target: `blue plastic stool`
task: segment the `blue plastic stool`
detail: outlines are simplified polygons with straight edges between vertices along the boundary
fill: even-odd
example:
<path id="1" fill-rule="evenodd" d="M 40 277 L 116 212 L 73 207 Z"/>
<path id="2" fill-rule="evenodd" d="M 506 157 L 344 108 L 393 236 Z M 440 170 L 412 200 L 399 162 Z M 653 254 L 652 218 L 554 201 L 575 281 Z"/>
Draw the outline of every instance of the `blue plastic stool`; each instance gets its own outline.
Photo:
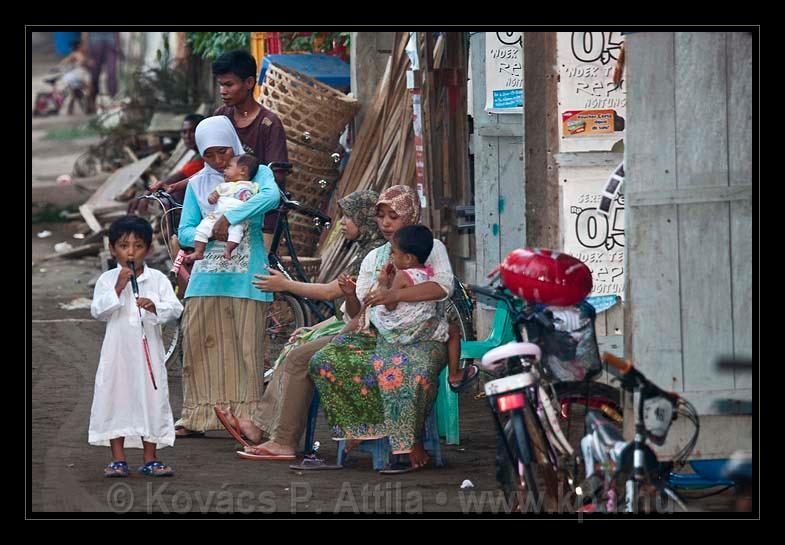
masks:
<path id="1" fill-rule="evenodd" d="M 378 439 L 365 440 L 352 450 L 352 452 L 357 451 L 369 453 L 372 457 L 373 469 L 379 471 L 389 464 L 392 452 L 388 437 Z M 437 467 L 441 467 L 445 465 L 445 461 L 442 453 L 438 429 L 436 404 L 426 420 L 423 439 L 423 444 L 426 451 L 433 456 Z M 338 441 L 337 454 L 337 464 L 343 466 L 349 454 L 345 452 L 345 440 Z"/>
<path id="2" fill-rule="evenodd" d="M 307 454 L 311 452 L 313 445 L 316 423 L 318 414 L 318 410 L 320 402 L 320 397 L 318 389 L 314 388 L 314 391 L 311 404 L 309 410 L 305 433 L 305 438 L 303 448 L 303 452 Z"/>

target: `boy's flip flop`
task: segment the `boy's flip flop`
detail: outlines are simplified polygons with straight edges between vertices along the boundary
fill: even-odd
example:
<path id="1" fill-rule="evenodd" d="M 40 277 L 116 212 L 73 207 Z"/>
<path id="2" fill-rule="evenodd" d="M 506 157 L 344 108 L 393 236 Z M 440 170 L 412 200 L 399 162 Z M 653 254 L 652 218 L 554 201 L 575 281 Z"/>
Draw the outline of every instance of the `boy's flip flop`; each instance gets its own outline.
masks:
<path id="1" fill-rule="evenodd" d="M 127 462 L 123 461 L 111 462 L 105 469 L 104 472 L 104 476 L 108 478 L 119 478 L 128 477 L 129 471 Z"/>
<path id="2" fill-rule="evenodd" d="M 217 417 L 228 433 L 244 447 L 250 447 L 252 446 L 240 432 L 239 421 L 236 416 L 232 415 L 233 421 L 231 424 L 229 421 L 217 405 L 214 406 L 214 411 Z"/>
<path id="3" fill-rule="evenodd" d="M 456 393 L 459 393 L 465 390 L 479 378 L 479 368 L 475 364 L 471 364 L 464 367 L 464 371 L 462 379 L 458 385 L 454 385 L 448 380 L 450 390 Z"/>
<path id="4" fill-rule="evenodd" d="M 159 461 L 151 461 L 138 469 L 139 474 L 155 477 L 165 477 L 174 475 L 174 469 Z"/>
<path id="5" fill-rule="evenodd" d="M 294 454 L 289 455 L 273 453 L 262 447 L 250 446 L 243 451 L 236 451 L 236 454 L 242 459 L 258 461 L 290 461 L 298 459 Z"/>

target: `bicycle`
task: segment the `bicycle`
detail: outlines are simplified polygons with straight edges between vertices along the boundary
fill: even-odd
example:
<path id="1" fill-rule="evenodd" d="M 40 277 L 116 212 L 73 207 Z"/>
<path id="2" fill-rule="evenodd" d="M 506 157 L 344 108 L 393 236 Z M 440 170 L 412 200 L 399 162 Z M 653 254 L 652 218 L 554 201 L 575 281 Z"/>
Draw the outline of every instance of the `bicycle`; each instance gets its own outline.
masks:
<path id="1" fill-rule="evenodd" d="M 574 393 L 587 389 L 585 401 L 608 406 L 615 410 L 622 410 L 611 398 L 617 397 L 607 385 L 590 383 L 598 373 L 590 374 L 582 382 L 556 382 L 541 360 L 543 336 L 554 330 L 552 318 L 546 310 L 541 310 L 517 297 L 501 286 L 493 287 L 493 281 L 489 287 L 472 286 L 471 290 L 480 298 L 492 299 L 497 304 L 494 330 L 488 340 L 462 344 L 462 355 L 477 355 L 473 350 L 486 350 L 479 367 L 493 376 L 503 375 L 485 384 L 485 396 L 488 400 L 497 430 L 496 477 L 513 509 L 522 512 L 533 503 L 539 509 L 544 499 L 549 501 L 548 509 L 553 510 L 560 493 L 570 493 L 579 471 L 579 459 L 573 446 L 562 431 L 559 417 L 564 411 L 556 411 L 553 405 L 572 404 L 582 399 L 574 397 Z M 539 481 L 545 481 L 545 496 L 541 495 Z"/>
<path id="2" fill-rule="evenodd" d="M 672 511 L 674 505 L 683 511 L 688 511 L 684 501 L 674 490 L 669 480 L 672 468 L 685 465 L 697 442 L 700 426 L 697 411 L 687 400 L 677 394 L 664 391 L 649 380 L 629 362 L 605 352 L 602 360 L 621 372 L 621 385 L 625 390 L 638 392 L 635 414 L 635 433 L 633 441 L 627 443 L 618 431 L 604 416 L 593 411 L 587 414 L 586 420 L 589 433 L 580 441 L 586 469 L 585 481 L 575 490 L 585 505 L 578 510 L 585 512 L 617 512 L 620 506 L 623 512 L 638 513 L 641 509 L 650 510 L 651 504 L 646 505 L 646 499 L 652 499 L 651 488 L 657 492 L 659 501 L 666 501 L 665 508 Z M 659 446 L 663 445 L 673 422 L 678 416 L 682 416 L 694 424 L 695 429 L 686 446 L 677 452 L 671 462 L 660 462 L 647 441 Z"/>
<path id="3" fill-rule="evenodd" d="M 78 104 L 82 112 L 86 112 L 87 106 L 87 97 L 84 91 L 79 88 L 73 88 L 69 86 L 62 88 L 58 87 L 57 82 L 64 76 L 57 68 L 52 70 L 55 74 L 44 79 L 43 81 L 51 86 L 51 89 L 38 92 L 34 101 L 34 108 L 32 114 L 34 117 L 54 115 L 58 115 L 64 103 L 69 99 L 67 110 L 68 115 L 72 115 L 74 103 Z"/>

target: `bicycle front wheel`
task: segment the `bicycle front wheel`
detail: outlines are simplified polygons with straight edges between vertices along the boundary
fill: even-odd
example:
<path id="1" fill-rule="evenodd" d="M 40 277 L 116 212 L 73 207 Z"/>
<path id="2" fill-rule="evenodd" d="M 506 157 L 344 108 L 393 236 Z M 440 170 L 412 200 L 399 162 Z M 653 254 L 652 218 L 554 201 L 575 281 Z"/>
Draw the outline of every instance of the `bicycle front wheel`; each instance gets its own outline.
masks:
<path id="1" fill-rule="evenodd" d="M 164 358 L 166 369 L 171 373 L 175 374 L 182 369 L 182 352 L 181 348 L 182 338 L 181 333 L 180 320 L 178 319 L 161 325 L 161 331 L 165 353 Z"/>
<path id="2" fill-rule="evenodd" d="M 283 293 L 275 293 L 273 302 L 269 305 L 264 343 L 264 370 L 272 369 L 273 364 L 295 330 L 305 326 L 305 319 L 303 309 L 298 299 L 291 295 Z"/>

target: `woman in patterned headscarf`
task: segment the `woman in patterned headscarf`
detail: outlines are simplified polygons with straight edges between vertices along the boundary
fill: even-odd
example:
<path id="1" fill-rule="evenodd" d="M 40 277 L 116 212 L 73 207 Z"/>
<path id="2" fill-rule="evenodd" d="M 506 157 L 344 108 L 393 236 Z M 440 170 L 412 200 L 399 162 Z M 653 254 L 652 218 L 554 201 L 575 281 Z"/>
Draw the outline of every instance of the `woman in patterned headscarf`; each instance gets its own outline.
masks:
<path id="1" fill-rule="evenodd" d="M 393 347 L 377 336 L 373 328 L 368 332 L 339 334 L 310 360 L 310 374 L 320 394 L 323 406 L 335 440 L 348 440 L 348 448 L 362 440 L 389 437 L 394 454 L 408 454 L 410 464 L 406 468 L 392 470 L 399 473 L 423 467 L 429 459 L 422 446 L 421 435 L 424 423 L 436 397 L 439 374 L 447 362 L 446 327 L 433 328 L 438 338 L 428 338 L 411 345 Z M 391 242 L 370 252 L 362 262 L 355 289 L 351 283 L 340 282 L 347 298 L 346 313 L 352 317 L 359 312 L 362 304 L 370 305 L 447 299 L 452 294 L 453 276 L 446 250 L 442 242 L 435 238 L 433 249 L 426 263 L 434 269 L 433 280 L 402 290 L 370 290 L 376 283 L 378 272 L 390 263 Z M 420 209 L 418 195 L 412 188 L 400 185 L 384 190 L 377 203 L 377 222 L 384 237 L 389 241 L 400 227 L 417 224 Z"/>
<path id="2" fill-rule="evenodd" d="M 313 394 L 313 384 L 308 374 L 308 363 L 313 354 L 327 344 L 344 326 L 345 322 L 332 319 L 310 328 L 304 328 L 293 336 L 276 362 L 276 368 L 263 396 L 256 420 L 263 423 L 265 434 L 272 440 L 248 448 L 242 455 L 250 459 L 263 460 L 292 460 L 306 424 L 308 410 Z M 375 217 L 378 194 L 368 189 L 354 192 L 338 201 L 343 214 L 341 225 L 343 233 L 347 240 L 354 241 L 357 246 L 353 260 L 349 263 L 342 276 L 356 277 L 361 264 L 368 253 L 387 242 L 380 230 Z M 286 291 L 317 300 L 337 299 L 343 295 L 337 280 L 327 284 L 316 284 L 291 281 L 275 271 L 271 271 L 271 276 L 259 275 L 254 283 L 256 287 L 265 291 Z"/>

